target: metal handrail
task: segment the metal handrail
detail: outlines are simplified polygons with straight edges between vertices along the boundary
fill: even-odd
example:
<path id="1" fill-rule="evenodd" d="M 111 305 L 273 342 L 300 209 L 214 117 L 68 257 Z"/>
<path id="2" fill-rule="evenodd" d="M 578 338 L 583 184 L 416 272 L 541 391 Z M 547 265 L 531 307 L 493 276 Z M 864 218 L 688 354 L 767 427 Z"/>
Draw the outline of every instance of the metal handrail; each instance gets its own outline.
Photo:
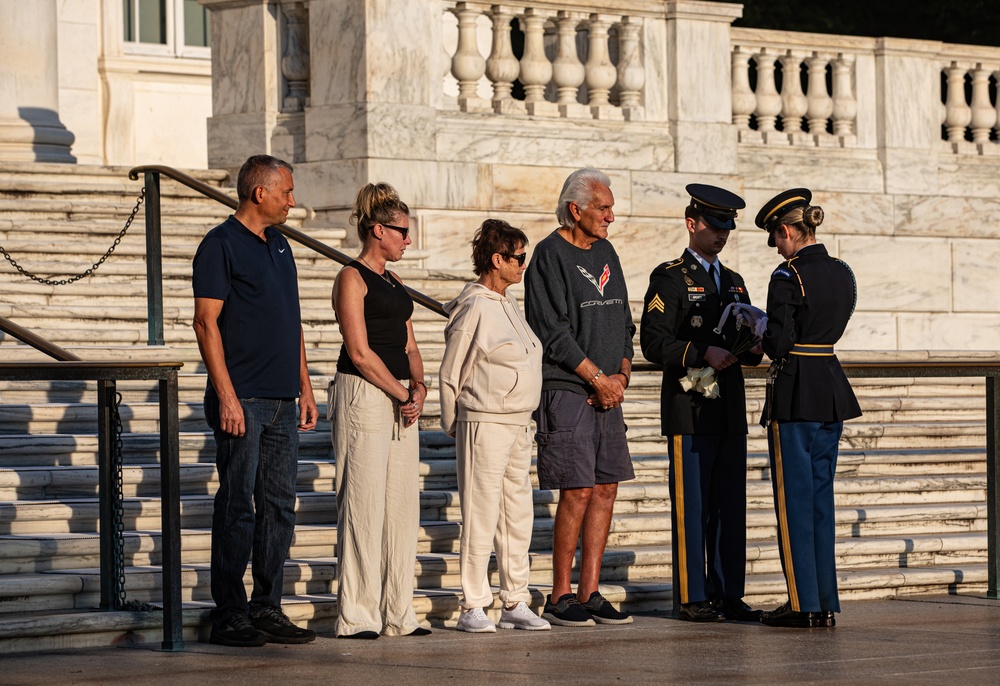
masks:
<path id="1" fill-rule="evenodd" d="M 44 338 L 0 315 L 0 330 L 14 337 L 41 352 L 58 361 L 79 361 L 81 358 Z"/>
<path id="2" fill-rule="evenodd" d="M 115 467 L 115 441 L 114 420 L 118 380 L 152 380 L 158 382 L 160 437 L 160 474 L 163 629 L 162 649 L 172 651 L 184 650 L 182 615 L 180 509 L 178 373 L 184 362 L 84 361 L 76 359 L 68 361 L 44 362 L 0 362 L 0 379 L 26 381 L 80 381 L 92 380 L 97 382 L 98 431 L 98 472 L 100 579 L 100 610 L 118 609 L 115 598 L 116 582 L 122 574 L 124 562 L 115 554 L 119 532 L 114 525 L 116 509 L 121 498 Z"/>
<path id="3" fill-rule="evenodd" d="M 920 377 L 925 378 L 984 377 L 986 382 L 986 444 L 987 510 L 987 537 L 988 571 L 987 597 L 1000 600 L 1000 360 L 961 360 L 929 357 L 925 360 L 845 361 L 840 362 L 847 376 L 855 378 L 903 378 Z M 753 367 L 743 367 L 744 377 L 756 379 L 766 378 L 768 368 L 765 364 Z M 633 371 L 659 371 L 661 366 L 638 361 L 632 366 Z"/>
<path id="4" fill-rule="evenodd" d="M 220 190 L 174 168 L 163 165 L 143 165 L 131 169 L 128 174 L 130 180 L 138 180 L 139 174 L 143 174 L 146 192 L 147 288 L 149 316 L 149 345 L 163 345 L 162 302 L 162 249 L 160 239 L 160 205 L 159 176 L 164 175 L 232 209 L 238 208 L 238 200 Z M 275 225 L 285 236 L 342 265 L 348 265 L 354 258 L 317 240 L 305 233 L 286 224 Z M 440 302 L 408 286 L 404 286 L 414 302 L 444 317 L 448 316 Z"/>

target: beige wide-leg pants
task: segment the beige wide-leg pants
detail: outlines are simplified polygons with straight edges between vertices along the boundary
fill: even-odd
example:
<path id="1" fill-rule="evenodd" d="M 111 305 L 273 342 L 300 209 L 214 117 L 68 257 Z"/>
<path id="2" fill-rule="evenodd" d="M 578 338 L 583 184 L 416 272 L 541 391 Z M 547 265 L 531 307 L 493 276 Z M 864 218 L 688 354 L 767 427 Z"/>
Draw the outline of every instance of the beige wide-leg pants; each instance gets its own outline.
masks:
<path id="1" fill-rule="evenodd" d="M 370 630 L 388 636 L 407 635 L 419 626 L 412 606 L 419 516 L 419 488 L 418 475 L 419 443 L 417 426 L 404 427 L 396 401 L 362 377 L 337 373 L 328 393 L 328 415 L 331 420 L 336 464 L 338 588 L 339 616 L 336 627 L 338 637 Z"/>
<path id="2" fill-rule="evenodd" d="M 463 597 L 461 604 L 464 609 L 486 608 L 492 605 L 493 597 L 488 579 L 488 570 L 491 550 L 495 548 L 499 572 L 501 601 L 507 605 L 532 599 L 528 590 L 529 570 L 528 554 L 533 524 L 532 486 L 529 477 L 531 454 L 531 434 L 528 426 L 459 421 L 456 426 L 457 471 L 462 519 L 460 546 L 460 568 Z"/>

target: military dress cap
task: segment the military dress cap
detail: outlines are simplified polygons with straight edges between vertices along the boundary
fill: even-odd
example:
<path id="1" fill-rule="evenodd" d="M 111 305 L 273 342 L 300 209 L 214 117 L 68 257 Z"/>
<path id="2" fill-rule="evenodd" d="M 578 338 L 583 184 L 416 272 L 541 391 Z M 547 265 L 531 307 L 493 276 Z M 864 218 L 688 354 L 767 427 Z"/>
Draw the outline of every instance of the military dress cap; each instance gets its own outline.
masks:
<path id="1" fill-rule="evenodd" d="M 736 225 L 737 210 L 745 208 L 746 204 L 744 200 L 730 191 L 714 186 L 702 184 L 690 184 L 685 187 L 687 192 L 691 197 L 690 206 L 700 214 L 706 223 L 717 229 L 724 230 L 733 230 Z"/>
<path id="2" fill-rule="evenodd" d="M 767 202 L 761 209 L 755 219 L 755 224 L 760 228 L 768 232 L 768 247 L 776 247 L 773 231 L 778 227 L 778 222 L 786 213 L 795 208 L 809 206 L 812 198 L 811 190 L 804 188 L 795 188 L 780 193 Z"/>

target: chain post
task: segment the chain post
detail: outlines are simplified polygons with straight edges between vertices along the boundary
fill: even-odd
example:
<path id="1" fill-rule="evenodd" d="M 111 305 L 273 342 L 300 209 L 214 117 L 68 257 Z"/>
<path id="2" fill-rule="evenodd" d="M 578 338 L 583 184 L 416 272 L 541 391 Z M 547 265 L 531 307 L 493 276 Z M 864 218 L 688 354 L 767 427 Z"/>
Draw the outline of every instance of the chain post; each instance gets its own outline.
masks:
<path id="1" fill-rule="evenodd" d="M 126 605 L 125 573 L 124 534 L 124 516 L 123 493 L 124 489 L 123 470 L 123 428 L 120 412 L 122 393 L 116 393 L 112 419 L 114 434 L 112 459 L 116 487 L 114 505 L 114 515 L 116 587 L 115 610 L 123 610 Z"/>
<path id="2" fill-rule="evenodd" d="M 102 379 L 97 382 L 98 398 L 98 451 L 99 485 L 98 491 L 99 505 L 100 587 L 100 610 L 105 611 L 117 609 L 117 588 L 118 570 L 116 566 L 118 557 L 115 539 L 117 533 L 115 523 L 117 505 L 115 495 L 117 488 L 114 466 L 114 446 L 116 430 L 114 416 L 115 411 L 116 381 Z"/>
<path id="3" fill-rule="evenodd" d="M 145 220 L 146 234 L 147 303 L 148 315 L 148 345 L 164 346 L 163 299 L 162 256 L 160 197 L 160 175 L 156 172 L 147 171 L 144 175 L 144 189 L 146 200 Z"/>

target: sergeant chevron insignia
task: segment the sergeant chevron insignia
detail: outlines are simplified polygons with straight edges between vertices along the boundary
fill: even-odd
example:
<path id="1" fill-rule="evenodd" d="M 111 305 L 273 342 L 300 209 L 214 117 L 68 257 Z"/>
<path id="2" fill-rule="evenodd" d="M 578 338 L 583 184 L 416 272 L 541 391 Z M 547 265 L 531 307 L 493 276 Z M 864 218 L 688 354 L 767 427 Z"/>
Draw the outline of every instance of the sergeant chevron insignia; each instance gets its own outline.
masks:
<path id="1" fill-rule="evenodd" d="M 658 294 L 655 294 L 653 299 L 649 303 L 647 307 L 647 312 L 652 312 L 653 310 L 657 310 L 662 313 L 664 312 L 665 303 Z"/>

